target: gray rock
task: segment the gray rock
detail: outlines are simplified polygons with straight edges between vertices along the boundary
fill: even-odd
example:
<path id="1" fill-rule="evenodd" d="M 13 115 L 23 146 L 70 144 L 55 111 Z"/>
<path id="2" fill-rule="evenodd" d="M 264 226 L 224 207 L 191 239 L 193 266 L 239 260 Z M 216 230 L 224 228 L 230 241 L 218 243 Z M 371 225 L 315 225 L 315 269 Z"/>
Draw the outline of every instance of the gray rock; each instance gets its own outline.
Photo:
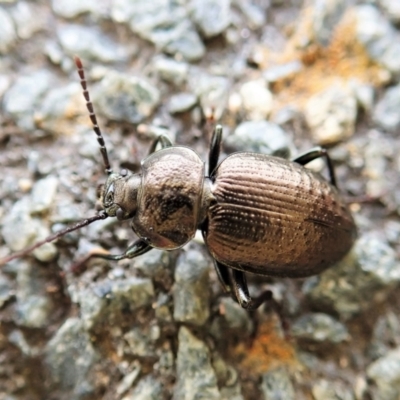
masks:
<path id="1" fill-rule="evenodd" d="M 4 110 L 12 116 L 21 129 L 31 130 L 35 129 L 34 111 L 38 106 L 41 99 L 48 89 L 50 87 L 52 87 L 54 78 L 48 71 L 40 70 L 33 73 L 18 78 L 5 94 L 3 102 Z"/>
<path id="2" fill-rule="evenodd" d="M 111 13 L 113 20 L 117 22 L 124 22 L 128 24 L 133 32 L 150 41 L 156 46 L 167 53 L 176 55 L 180 55 L 188 61 L 195 61 L 199 59 L 204 55 L 205 49 L 203 44 L 192 23 L 187 17 L 187 10 L 184 4 L 176 0 L 158 0 L 150 2 L 144 2 L 141 0 L 118 0 L 113 3 Z"/>
<path id="3" fill-rule="evenodd" d="M 276 124 L 263 120 L 265 121 L 250 121 L 244 122 L 238 125 L 234 133 L 224 138 L 224 146 L 229 152 L 240 151 L 248 151 L 277 156 L 285 158 L 289 158 L 293 145 L 288 134 Z"/>
<path id="4" fill-rule="evenodd" d="M 289 77 L 300 72 L 304 67 L 300 61 L 296 60 L 288 63 L 275 66 L 269 67 L 264 71 L 263 75 L 268 83 L 272 83 Z"/>
<path id="5" fill-rule="evenodd" d="M 44 328 L 49 325 L 53 312 L 53 304 L 46 290 L 47 283 L 44 277 L 40 276 L 40 271 L 37 267 L 26 264 L 20 264 L 17 275 L 16 299 L 17 299 L 15 320 L 17 324 L 30 328 Z"/>
<path id="6" fill-rule="evenodd" d="M 232 2 L 236 7 L 240 9 L 240 10 L 246 18 L 247 24 L 251 29 L 256 29 L 264 27 L 266 24 L 266 15 L 265 11 L 262 7 L 247 0 L 233 0 Z"/>
<path id="7" fill-rule="evenodd" d="M 30 206 L 31 206 L 29 197 L 25 197 L 14 203 L 10 211 L 7 213 L 2 222 L 2 236 L 8 247 L 13 251 L 19 251 L 26 247 L 37 239 L 37 233 L 40 228 L 40 222 L 36 219 L 32 218 Z"/>
<path id="8" fill-rule="evenodd" d="M 216 376 L 211 364 L 209 350 L 204 342 L 195 337 L 186 327 L 182 326 L 179 330 L 179 334 L 178 338 L 179 342 L 177 358 L 177 381 L 174 389 L 173 400 L 220 400 L 220 394 L 218 389 Z"/>
<path id="9" fill-rule="evenodd" d="M 346 8 L 347 4 L 346 0 L 326 1 L 328 0 L 314 0 L 309 3 L 313 4 L 310 8 L 311 16 L 311 25 L 313 39 L 323 46 L 328 46 L 332 38 L 335 29 L 342 16 L 342 15 Z"/>
<path id="10" fill-rule="evenodd" d="M 383 301 L 389 294 L 393 288 L 400 280 L 400 271 L 396 253 L 379 234 L 369 233 L 360 237 L 349 254 L 334 267 L 329 269 L 318 276 L 310 278 L 305 282 L 304 289 L 311 301 L 320 306 L 332 308 L 340 314 L 341 318 L 349 318 L 369 308 L 376 302 Z"/>
<path id="11" fill-rule="evenodd" d="M 208 261 L 201 252 L 195 249 L 192 249 L 181 254 L 177 260 L 175 272 L 175 283 L 173 291 L 174 301 L 174 311 L 173 316 L 176 321 L 189 323 L 200 326 L 206 322 L 210 314 L 209 264 Z"/>
<path id="12" fill-rule="evenodd" d="M 375 6 L 371 5 L 361 5 L 354 8 L 356 39 L 362 43 L 372 60 L 386 68 L 390 73 L 395 74 L 400 72 L 400 35 Z"/>
<path id="13" fill-rule="evenodd" d="M 108 280 L 97 282 L 90 287 L 81 291 L 78 295 L 78 300 L 81 306 L 81 316 L 86 328 L 89 329 L 102 327 L 105 321 L 112 323 L 121 319 L 126 312 L 133 312 L 137 309 L 151 304 L 154 297 L 154 289 L 151 280 L 144 278 L 129 277 L 124 279 L 116 280 L 112 281 Z"/>
<path id="14" fill-rule="evenodd" d="M 191 93 L 178 93 L 178 94 L 171 96 L 167 105 L 168 109 L 168 111 L 172 114 L 182 113 L 183 112 L 188 111 L 193 108 L 196 104 L 197 103 L 197 99 L 195 95 Z"/>
<path id="15" fill-rule="evenodd" d="M 154 339 L 151 335 L 149 331 L 141 329 L 140 327 L 134 327 L 125 334 L 124 335 L 124 340 L 128 343 L 129 350 L 127 353 L 137 357 L 146 358 L 151 357 L 149 358 L 155 357 L 156 353 L 155 352 Z"/>
<path id="16" fill-rule="evenodd" d="M 400 116 L 398 111 L 400 106 L 400 85 L 396 85 L 386 90 L 384 95 L 378 102 L 374 108 L 373 115 L 373 121 L 380 127 L 389 131 L 396 131 L 400 126 Z"/>
<path id="17" fill-rule="evenodd" d="M 247 115 L 249 119 L 254 120 L 262 120 L 266 118 L 271 113 L 273 101 L 272 94 L 266 86 L 265 80 L 254 80 L 244 83 L 239 90 L 240 95 L 242 100 L 242 106 Z"/>
<path id="18" fill-rule="evenodd" d="M 220 300 L 221 315 L 214 319 L 211 329 L 211 334 L 218 339 L 224 341 L 225 339 L 226 331 L 230 331 L 232 335 L 237 335 L 242 339 L 249 337 L 254 331 L 254 326 L 253 322 L 250 318 L 249 313 L 230 297 L 225 297 Z"/>
<path id="19" fill-rule="evenodd" d="M 106 117 L 112 120 L 128 122 L 135 124 L 139 123 L 145 118 L 151 115 L 154 109 L 158 104 L 160 100 L 160 94 L 157 88 L 146 81 L 135 76 L 110 71 L 101 82 L 100 86 L 93 96 L 99 111 Z"/>
<path id="20" fill-rule="evenodd" d="M 28 357 L 35 357 L 40 356 L 41 352 L 39 348 L 30 346 L 25 337 L 22 331 L 20 330 L 14 329 L 8 336 L 8 340 L 12 343 L 17 347 L 18 347 L 22 354 L 23 354 Z"/>
<path id="21" fill-rule="evenodd" d="M 310 98 L 307 103 L 304 112 L 306 121 L 311 130 L 314 141 L 322 145 L 331 144 L 347 139 L 353 135 L 355 127 L 355 123 L 357 115 L 357 103 L 354 91 L 347 87 L 343 82 L 343 86 L 337 85 L 315 95 Z"/>
<path id="22" fill-rule="evenodd" d="M 355 397 L 351 389 L 345 386 L 343 382 L 339 381 L 330 382 L 329 380 L 321 379 L 314 383 L 312 389 L 313 398 L 316 400 L 355 400 Z"/>
<path id="23" fill-rule="evenodd" d="M 294 390 L 290 377 L 286 369 L 282 367 L 274 369 L 266 373 L 262 376 L 261 390 L 264 396 L 264 400 L 295 400 L 296 396 Z"/>
<path id="24" fill-rule="evenodd" d="M 400 23 L 400 3 L 395 1 L 389 0 L 377 0 L 376 2 L 390 20 L 396 24 Z"/>
<path id="25" fill-rule="evenodd" d="M 231 19 L 230 11 L 231 1 L 229 0 L 191 0 L 191 16 L 193 20 L 199 28 L 202 34 L 207 38 L 219 35 L 229 26 Z"/>
<path id="26" fill-rule="evenodd" d="M 14 294 L 14 291 L 12 287 L 11 282 L 8 278 L 2 275 L 0 275 L 0 310 L 4 305 L 4 304 L 12 298 Z"/>
<path id="27" fill-rule="evenodd" d="M 17 36 L 12 18 L 10 16 L 4 8 L 0 6 L 0 54 L 4 54 L 13 46 L 17 39 Z"/>
<path id="28" fill-rule="evenodd" d="M 76 17 L 81 14 L 86 13 L 90 13 L 95 15 L 99 13 L 99 8 L 101 9 L 103 5 L 97 0 L 52 0 L 51 5 L 54 13 L 62 17 L 67 18 L 72 18 Z"/>
<path id="29" fill-rule="evenodd" d="M 376 386 L 373 390 L 373 400 L 398 400 L 400 393 L 400 347 L 395 348 L 395 349 L 388 351 L 386 355 L 380 358 L 369 365 L 366 372 L 368 377 L 374 382 Z"/>
<path id="30" fill-rule="evenodd" d="M 35 119 L 37 126 L 45 131 L 55 135 L 66 135 L 70 132 L 76 130 L 76 123 L 75 116 L 88 115 L 83 100 L 81 88 L 78 82 L 74 82 L 68 85 L 51 89 L 46 95 L 35 113 Z M 92 142 L 96 143 L 91 134 Z"/>
<path id="31" fill-rule="evenodd" d="M 149 375 L 140 380 L 133 391 L 122 398 L 122 400 L 158 400 L 163 398 L 163 388 L 160 381 Z"/>
<path id="32" fill-rule="evenodd" d="M 70 392 L 69 399 L 83 399 L 89 394 L 93 394 L 94 388 L 92 384 L 91 374 L 90 374 L 96 363 L 100 360 L 100 356 L 97 352 L 89 335 L 85 330 L 83 322 L 78 318 L 73 317 L 66 320 L 53 337 L 48 343 L 45 350 L 45 361 L 51 377 L 54 382 L 59 386 L 63 393 Z"/>
<path id="33" fill-rule="evenodd" d="M 302 316 L 291 325 L 291 334 L 295 337 L 301 339 L 306 339 L 318 342 L 323 342 L 338 343 L 349 340 L 350 336 L 348 330 L 344 325 L 327 314 L 319 313 L 310 313 Z"/>
<path id="34" fill-rule="evenodd" d="M 217 121 L 221 116 L 223 111 L 226 107 L 229 93 L 229 81 L 226 77 L 208 74 L 208 73 L 201 72 L 196 68 L 191 68 L 189 76 L 189 86 L 191 92 L 195 93 L 204 111 L 213 110 L 214 117 Z"/>
<path id="35" fill-rule="evenodd" d="M 160 78 L 167 82 L 172 83 L 176 85 L 180 85 L 184 83 L 187 79 L 189 71 L 189 66 L 187 63 L 179 61 L 163 56 L 156 56 L 153 61 L 153 68 L 155 72 L 159 74 Z"/>
<path id="36" fill-rule="evenodd" d="M 371 359 L 377 359 L 386 355 L 387 352 L 392 349 L 393 343 L 397 343 L 400 336 L 400 320 L 398 315 L 391 311 L 390 311 L 385 314 L 380 316 L 377 320 L 374 326 L 372 337 L 369 344 L 368 350 L 368 354 Z"/>
<path id="37" fill-rule="evenodd" d="M 31 196 L 31 203 L 30 205 L 31 213 L 41 213 L 48 212 L 50 208 L 53 204 L 55 200 L 58 184 L 58 179 L 55 177 L 50 175 L 40 180 L 35 183 L 32 189 Z"/>
<path id="38" fill-rule="evenodd" d="M 135 269 L 139 270 L 143 276 L 150 278 L 154 281 L 164 286 L 167 290 L 171 287 L 173 280 L 173 267 L 171 264 L 170 253 L 167 251 L 155 249 L 133 260 L 134 265 Z"/>
<path id="39" fill-rule="evenodd" d="M 47 23 L 48 22 L 46 14 L 47 10 L 42 5 L 38 4 L 34 4 L 24 1 L 19 1 L 15 6 L 10 9 L 10 12 L 16 28 L 17 34 L 20 39 L 26 39 L 30 38 L 33 34 L 39 31 L 44 30 L 48 28 Z M 32 15 L 35 15 L 35 18 L 32 18 Z"/>
<path id="40" fill-rule="evenodd" d="M 70 24 L 61 26 L 57 32 L 58 39 L 63 49 L 70 55 L 79 54 L 82 58 L 98 60 L 104 62 L 111 62 L 126 61 L 128 58 L 130 53 L 127 48 L 116 43 L 108 36 L 96 28 Z"/>

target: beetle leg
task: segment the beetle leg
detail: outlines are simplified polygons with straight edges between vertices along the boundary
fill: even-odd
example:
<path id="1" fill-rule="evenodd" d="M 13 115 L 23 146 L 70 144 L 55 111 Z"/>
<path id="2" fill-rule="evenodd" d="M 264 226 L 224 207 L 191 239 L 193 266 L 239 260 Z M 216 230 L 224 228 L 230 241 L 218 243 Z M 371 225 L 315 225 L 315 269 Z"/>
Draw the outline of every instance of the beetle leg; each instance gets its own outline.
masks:
<path id="1" fill-rule="evenodd" d="M 155 152 L 156 148 L 159 143 L 161 144 L 161 148 L 163 149 L 168 147 L 172 147 L 173 145 L 171 141 L 167 135 L 162 134 L 156 138 L 153 142 L 149 150 L 148 156 L 149 155 Z"/>
<path id="2" fill-rule="evenodd" d="M 256 298 L 252 298 L 249 293 L 246 277 L 243 271 L 232 269 L 230 275 L 230 285 L 232 290 L 235 295 L 238 302 L 244 309 L 253 310 L 257 309 L 261 304 L 265 302 L 269 302 L 273 300 L 272 293 L 269 289 L 263 292 Z"/>
<path id="3" fill-rule="evenodd" d="M 209 158 L 208 173 L 209 177 L 212 177 L 216 168 L 217 167 L 220 153 L 220 149 L 222 137 L 222 126 L 220 125 L 216 125 L 214 129 L 210 145 Z"/>
<path id="4" fill-rule="evenodd" d="M 214 265 L 217 275 L 218 278 L 224 290 L 228 293 L 232 293 L 230 282 L 230 275 L 229 268 L 223 264 L 214 259 Z"/>
<path id="5" fill-rule="evenodd" d="M 328 169 L 330 179 L 330 183 L 336 187 L 337 187 L 335 174 L 333 164 L 331 159 L 326 149 L 318 146 L 304 153 L 292 160 L 292 161 L 297 163 L 303 165 L 303 166 L 312 161 L 316 159 L 321 157 L 325 157 Z"/>
<path id="6" fill-rule="evenodd" d="M 139 239 L 131 245 L 128 248 L 124 253 L 117 255 L 107 254 L 99 252 L 90 253 L 71 267 L 71 271 L 75 274 L 81 274 L 85 269 L 84 265 L 92 258 L 100 258 L 108 260 L 117 261 L 124 259 L 131 259 L 141 255 L 153 249 L 152 247 L 141 239 Z"/>

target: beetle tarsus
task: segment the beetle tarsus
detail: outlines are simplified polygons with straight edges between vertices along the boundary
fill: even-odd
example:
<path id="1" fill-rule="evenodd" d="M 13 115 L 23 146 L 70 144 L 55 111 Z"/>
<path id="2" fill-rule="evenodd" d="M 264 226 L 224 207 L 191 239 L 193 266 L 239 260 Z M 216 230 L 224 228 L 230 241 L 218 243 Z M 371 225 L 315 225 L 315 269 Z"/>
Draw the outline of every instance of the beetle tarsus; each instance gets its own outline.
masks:
<path id="1" fill-rule="evenodd" d="M 71 272 L 75 275 L 79 275 L 83 273 L 87 269 L 86 266 L 88 261 L 93 258 L 100 258 L 113 261 L 118 261 L 124 259 L 131 259 L 141 255 L 153 249 L 144 240 L 139 239 L 130 246 L 128 248 L 124 253 L 117 255 L 109 254 L 100 252 L 96 252 L 90 253 L 71 267 Z"/>

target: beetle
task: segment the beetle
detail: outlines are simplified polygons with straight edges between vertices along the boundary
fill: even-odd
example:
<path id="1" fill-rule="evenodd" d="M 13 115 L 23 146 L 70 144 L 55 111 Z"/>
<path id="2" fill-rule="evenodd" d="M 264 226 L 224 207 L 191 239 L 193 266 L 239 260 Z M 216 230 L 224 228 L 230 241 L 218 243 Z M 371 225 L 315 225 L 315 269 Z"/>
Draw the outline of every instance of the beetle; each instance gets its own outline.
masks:
<path id="1" fill-rule="evenodd" d="M 81 60 L 77 56 L 75 60 L 87 107 L 100 148 L 107 177 L 105 184 L 98 187 L 102 208 L 98 215 L 84 220 L 53 235 L 20 252 L 0 260 L 0 265 L 26 254 L 43 244 L 100 219 L 115 217 L 119 220 L 131 220 L 131 227 L 139 238 L 123 253 L 118 255 L 95 253 L 88 255 L 82 263 L 93 257 L 116 261 L 140 256 L 154 248 L 168 250 L 180 248 L 193 238 L 197 230 L 201 230 L 206 245 L 213 259 L 218 278 L 224 289 L 234 297 L 243 308 L 254 309 L 261 305 L 271 294 L 267 291 L 254 298 L 250 296 L 245 275 L 248 272 L 264 276 L 298 278 L 317 274 L 339 261 L 351 249 L 356 237 L 356 225 L 350 212 L 337 190 L 333 164 L 326 150 L 320 147 L 314 148 L 290 161 L 269 155 L 247 152 L 239 152 L 232 154 L 219 163 L 219 159 L 223 128 L 219 124 L 214 129 L 210 145 L 207 175 L 205 164 L 193 149 L 173 145 L 167 136 L 161 135 L 152 144 L 148 155 L 141 163 L 141 172 L 132 174 L 125 170 L 115 174 L 111 168 L 105 144 L 90 98 Z M 321 157 L 325 158 L 329 174 L 329 182 L 320 175 L 304 167 L 308 162 Z"/>

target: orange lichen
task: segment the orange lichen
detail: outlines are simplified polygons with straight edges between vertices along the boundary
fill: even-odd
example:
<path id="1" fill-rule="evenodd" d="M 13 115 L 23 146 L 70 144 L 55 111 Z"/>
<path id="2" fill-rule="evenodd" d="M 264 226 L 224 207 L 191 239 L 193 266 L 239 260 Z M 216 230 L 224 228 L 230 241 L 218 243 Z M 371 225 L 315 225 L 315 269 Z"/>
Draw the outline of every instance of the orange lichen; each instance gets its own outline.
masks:
<path id="1" fill-rule="evenodd" d="M 302 109 L 307 100 L 314 94 L 322 91 L 335 84 L 341 84 L 346 85 L 353 80 L 378 86 L 382 84 L 385 78 L 382 74 L 382 68 L 371 60 L 364 46 L 357 40 L 355 31 L 356 23 L 352 10 L 348 11 L 337 25 L 334 31 L 330 42 L 327 47 L 321 46 L 314 40 L 311 25 L 309 8 L 303 12 L 299 27 L 289 41 L 284 51 L 278 54 L 270 52 L 264 49 L 262 66 L 266 68 L 270 65 L 280 65 L 296 60 L 301 61 L 303 67 L 300 71 L 273 84 L 273 90 L 275 94 L 275 109 L 279 109 L 284 105 L 293 104 Z M 301 41 L 305 37 L 309 37 L 312 43 L 307 46 L 300 46 Z"/>
<path id="2" fill-rule="evenodd" d="M 262 374 L 271 369 L 279 365 L 289 365 L 295 363 L 295 351 L 289 342 L 281 336 L 276 328 L 276 322 L 269 320 L 265 320 L 259 326 L 256 335 L 250 346 L 240 342 L 232 351 L 233 356 L 239 360 L 240 369 L 245 373 L 253 376 Z"/>

